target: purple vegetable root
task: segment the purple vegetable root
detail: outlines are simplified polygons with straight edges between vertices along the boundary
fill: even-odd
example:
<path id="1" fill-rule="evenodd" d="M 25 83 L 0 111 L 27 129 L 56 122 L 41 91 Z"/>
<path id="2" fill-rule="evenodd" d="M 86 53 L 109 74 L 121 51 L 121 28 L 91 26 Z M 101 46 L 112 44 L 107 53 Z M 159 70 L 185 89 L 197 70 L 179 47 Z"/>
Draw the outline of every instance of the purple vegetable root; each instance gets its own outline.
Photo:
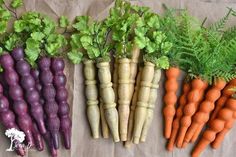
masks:
<path id="1" fill-rule="evenodd" d="M 42 96 L 42 86 L 40 82 L 39 75 L 40 72 L 39 71 L 36 67 L 35 69 L 31 69 L 31 74 L 35 81 L 35 86 L 38 91 L 40 95 L 40 104 L 43 105 L 45 101 L 44 100 Z"/>
<path id="2" fill-rule="evenodd" d="M 15 129 L 19 130 L 19 129 L 16 123 L 15 122 L 15 116 L 13 112 L 9 109 L 9 104 L 8 100 L 3 94 L 3 88 L 1 84 L 0 85 L 0 120 L 4 127 L 7 129 L 15 128 Z M 24 156 L 25 154 L 25 152 L 22 146 L 20 145 L 19 144 L 16 148 L 17 154 L 21 156 Z"/>
<path id="3" fill-rule="evenodd" d="M 21 86 L 24 90 L 26 94 L 26 101 L 30 104 L 31 114 L 37 125 L 39 129 L 42 134 L 46 133 L 46 130 L 44 122 L 44 115 L 42 106 L 40 103 L 40 96 L 38 91 L 35 86 L 35 82 L 33 77 L 30 72 L 31 69 L 29 64 L 24 58 L 24 53 L 23 48 L 15 48 L 12 52 L 11 54 L 14 59 L 16 63 L 16 70 L 18 74 L 20 77 L 20 82 Z"/>
<path id="4" fill-rule="evenodd" d="M 24 100 L 23 95 L 23 91 L 20 85 L 19 84 L 19 79 L 18 75 L 14 69 L 14 61 L 10 54 L 3 54 L 0 58 L 0 62 L 4 71 L 4 77 L 9 87 L 9 97 L 12 99 L 13 103 L 13 109 L 15 113 L 17 116 L 17 123 L 21 130 L 25 133 L 28 144 L 32 146 L 34 145 L 33 141 L 32 130 L 32 121 L 30 116 L 28 113 L 28 109 L 27 104 Z"/>
<path id="5" fill-rule="evenodd" d="M 37 124 L 33 122 L 33 128 L 32 129 L 34 140 L 35 145 L 37 150 L 39 151 L 43 151 L 44 149 L 44 145 L 43 140 L 38 128 Z"/>
<path id="6" fill-rule="evenodd" d="M 36 88 L 40 94 L 40 102 L 43 106 L 44 105 L 44 101 L 45 102 L 42 96 L 42 86 L 40 82 L 39 75 L 40 73 L 38 69 L 36 67 L 35 69 L 31 69 L 31 74 L 33 77 L 35 81 Z M 48 131 L 44 134 L 43 135 L 43 136 L 50 150 L 51 156 L 52 157 L 57 157 L 57 150 L 54 148 L 51 136 L 49 132 Z M 47 119 L 45 113 L 44 116 L 45 122 L 46 120 Z"/>
<path id="7" fill-rule="evenodd" d="M 48 144 L 48 146 L 50 150 L 51 157 L 57 157 L 57 150 L 55 149 L 52 140 L 53 142 L 52 137 L 48 131 L 45 135 L 44 133 L 44 138 L 45 140 Z"/>
<path id="8" fill-rule="evenodd" d="M 51 59 L 46 57 L 42 57 L 39 61 L 40 75 L 40 80 L 42 84 L 42 91 L 45 102 L 44 107 L 45 113 L 46 111 L 47 121 L 48 131 L 49 131 L 52 137 L 54 148 L 57 149 L 59 148 L 59 135 L 60 121 L 57 115 L 58 113 L 58 105 L 56 101 L 55 100 L 56 93 L 55 89 L 53 85 L 53 75 L 50 69 L 51 63 Z"/>
<path id="9" fill-rule="evenodd" d="M 65 86 L 66 84 L 66 77 L 63 71 L 65 67 L 65 63 L 64 63 L 63 59 L 59 58 L 56 58 L 52 59 L 52 70 L 54 74 L 54 85 L 56 88 L 56 100 L 58 104 L 59 108 L 60 125 L 60 129 L 62 133 L 64 141 L 64 144 L 66 149 L 70 149 L 71 145 L 71 120 L 69 116 L 69 109 L 70 111 L 69 105 L 67 102 L 68 96 L 68 92 Z"/>

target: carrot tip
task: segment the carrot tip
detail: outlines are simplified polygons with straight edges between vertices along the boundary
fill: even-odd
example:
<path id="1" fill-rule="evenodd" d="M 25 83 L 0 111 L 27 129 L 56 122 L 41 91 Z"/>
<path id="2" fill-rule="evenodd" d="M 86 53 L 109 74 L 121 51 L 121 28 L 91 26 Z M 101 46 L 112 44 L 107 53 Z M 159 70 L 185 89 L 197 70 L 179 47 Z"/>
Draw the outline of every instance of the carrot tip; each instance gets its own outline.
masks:
<path id="1" fill-rule="evenodd" d="M 186 147 L 188 144 L 189 143 L 185 141 L 184 143 L 183 141 L 182 148 L 186 148 Z"/>
<path id="2" fill-rule="evenodd" d="M 167 147 L 168 152 L 169 151 L 173 151 L 174 147 L 174 145 L 172 144 L 168 144 Z"/>

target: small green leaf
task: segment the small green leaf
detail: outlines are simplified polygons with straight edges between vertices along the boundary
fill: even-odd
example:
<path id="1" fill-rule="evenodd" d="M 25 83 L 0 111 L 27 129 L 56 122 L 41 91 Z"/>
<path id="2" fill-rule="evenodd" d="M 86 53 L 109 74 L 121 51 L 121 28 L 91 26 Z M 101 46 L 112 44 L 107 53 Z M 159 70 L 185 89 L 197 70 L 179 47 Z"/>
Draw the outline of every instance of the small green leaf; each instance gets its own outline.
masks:
<path id="1" fill-rule="evenodd" d="M 69 24 L 69 19 L 65 16 L 61 16 L 59 20 L 59 26 L 63 28 L 66 28 Z"/>
<path id="2" fill-rule="evenodd" d="M 80 39 L 80 41 L 82 45 L 84 48 L 88 47 L 88 46 L 93 44 L 93 40 L 91 36 L 89 36 L 85 35 L 87 36 L 82 36 Z"/>
<path id="3" fill-rule="evenodd" d="M 60 46 L 58 43 L 48 43 L 50 44 L 46 44 L 45 49 L 50 56 L 53 56 L 58 53 L 58 48 L 59 50 Z"/>
<path id="4" fill-rule="evenodd" d="M 99 49 L 97 47 L 93 46 L 89 46 L 86 48 L 88 56 L 90 59 L 97 59 L 95 58 L 99 57 L 100 53 Z"/>
<path id="5" fill-rule="evenodd" d="M 68 57 L 71 62 L 75 64 L 78 64 L 82 61 L 83 55 L 84 54 L 75 50 L 73 50 L 67 54 Z"/>
<path id="6" fill-rule="evenodd" d="M 33 32 L 32 34 L 31 32 L 31 36 L 34 40 L 38 41 L 41 41 L 45 36 L 42 32 Z"/>
<path id="7" fill-rule="evenodd" d="M 4 54 L 3 53 L 3 49 L 4 48 L 0 47 L 0 55 Z"/>
<path id="8" fill-rule="evenodd" d="M 36 40 L 35 40 L 32 38 L 28 38 L 26 42 L 26 49 L 32 50 L 37 49 L 40 47 L 40 42 Z"/>
<path id="9" fill-rule="evenodd" d="M 150 17 L 147 21 L 148 26 L 152 28 L 158 29 L 160 26 L 159 19 L 157 15 L 154 15 Z"/>
<path id="10" fill-rule="evenodd" d="M 54 32 L 56 26 L 55 22 L 51 19 L 47 17 L 45 17 L 42 21 L 44 25 L 43 33 L 46 35 L 50 35 L 53 31 Z"/>
<path id="11" fill-rule="evenodd" d="M 1 65 L 0 67 L 0 72 L 3 72 L 4 71 Z"/>
<path id="12" fill-rule="evenodd" d="M 161 44 L 161 42 L 167 37 L 164 35 L 165 34 L 159 31 L 155 31 L 154 33 L 153 31 L 153 37 L 155 41 L 155 42 L 157 45 Z"/>
<path id="13" fill-rule="evenodd" d="M 88 23 L 89 17 L 87 16 L 77 16 L 76 19 L 77 22 L 72 26 L 79 31 L 88 31 Z"/>
<path id="14" fill-rule="evenodd" d="M 21 32 L 25 29 L 26 25 L 25 21 L 23 20 L 18 20 L 14 22 L 14 30 L 19 33 L 20 32 Z"/>
<path id="15" fill-rule="evenodd" d="M 15 34 L 11 34 L 5 42 L 4 44 L 5 48 L 9 51 L 13 50 L 13 49 L 16 45 L 16 44 L 20 39 L 20 37 Z"/>
<path id="16" fill-rule="evenodd" d="M 158 58 L 156 62 L 156 66 L 163 69 L 168 69 L 169 67 L 169 61 L 168 57 L 164 56 L 163 56 L 159 58 Z"/>
<path id="17" fill-rule="evenodd" d="M 6 21 L 10 19 L 11 18 L 11 14 L 8 10 L 1 8 L 0 9 L 0 19 L 4 21 Z"/>
<path id="18" fill-rule="evenodd" d="M 156 51 L 158 49 L 158 45 L 155 44 L 157 43 L 151 42 L 147 42 L 146 47 L 148 53 L 152 53 Z"/>
<path id="19" fill-rule="evenodd" d="M 0 21 L 0 34 L 5 33 L 7 28 L 7 22 L 5 21 Z"/>
<path id="20" fill-rule="evenodd" d="M 23 1 L 21 0 L 14 0 L 11 2 L 11 6 L 14 8 L 17 8 L 22 6 L 23 5 Z"/>
<path id="21" fill-rule="evenodd" d="M 1 6 L 4 2 L 4 0 L 0 0 L 0 4 Z"/>
<path id="22" fill-rule="evenodd" d="M 78 34 L 73 34 L 71 37 L 71 39 L 70 44 L 72 49 L 77 49 L 82 47 L 80 40 L 80 35 Z"/>
<path id="23" fill-rule="evenodd" d="M 142 38 L 143 37 L 145 37 L 148 30 L 147 28 L 143 27 L 137 27 L 135 30 L 135 35 Z"/>
<path id="24" fill-rule="evenodd" d="M 146 45 L 146 41 L 145 37 L 140 37 L 136 36 L 134 40 L 136 44 L 137 44 L 140 49 L 143 49 Z"/>
<path id="25" fill-rule="evenodd" d="M 32 66 L 32 62 L 35 62 L 38 58 L 40 53 L 40 49 L 32 49 L 34 50 L 30 49 L 25 49 L 25 53 L 27 58 L 29 61 L 29 63 L 30 61 Z"/>
<path id="26" fill-rule="evenodd" d="M 166 54 L 170 51 L 172 47 L 172 43 L 168 42 L 165 42 L 161 44 L 161 51 L 165 54 Z"/>

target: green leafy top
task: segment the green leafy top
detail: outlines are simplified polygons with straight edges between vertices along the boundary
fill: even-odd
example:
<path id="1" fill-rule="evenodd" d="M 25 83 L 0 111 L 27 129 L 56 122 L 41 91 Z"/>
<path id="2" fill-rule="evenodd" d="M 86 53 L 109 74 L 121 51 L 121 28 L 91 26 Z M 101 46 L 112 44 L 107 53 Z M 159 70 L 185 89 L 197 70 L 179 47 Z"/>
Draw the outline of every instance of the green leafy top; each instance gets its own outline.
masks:
<path id="1" fill-rule="evenodd" d="M 7 30 L 8 26 L 8 24 L 11 18 L 13 17 L 17 18 L 16 15 L 15 9 L 16 9 L 22 6 L 23 4 L 22 0 L 12 0 L 9 7 L 8 5 L 7 7 L 7 5 L 4 0 L 0 0 L 0 56 L 4 51 L 5 47 L 4 46 L 4 40 L 8 34 Z M 11 40 L 15 40 L 15 38 L 13 37 L 14 39 Z"/>
<path id="2" fill-rule="evenodd" d="M 42 55 L 47 55 L 52 56 L 59 55 L 61 48 L 66 45 L 67 42 L 64 36 L 60 34 L 56 33 L 56 23 L 51 19 L 36 12 L 28 12 L 24 14 L 19 18 L 19 19 L 14 22 L 14 32 L 9 35 L 5 40 L 5 48 L 9 51 L 11 51 L 14 47 L 19 46 L 21 46 L 25 48 L 26 58 L 33 67 L 35 63 L 35 62 L 41 54 Z"/>
<path id="3" fill-rule="evenodd" d="M 197 25 L 192 23 L 192 17 L 188 15 L 186 11 L 181 13 L 180 18 L 180 23 L 181 27 L 179 29 L 180 33 L 179 34 L 179 39 L 176 45 L 177 50 L 181 52 L 181 62 L 180 66 L 193 78 L 198 77 L 206 81 L 207 81 L 211 84 L 217 78 L 221 78 L 227 81 L 233 77 L 232 70 L 232 64 L 236 57 L 235 52 L 231 51 L 236 47 L 233 47 L 233 43 L 235 39 L 230 42 L 222 42 L 221 37 L 217 33 L 218 30 L 211 28 L 207 29 L 203 27 L 199 24 Z"/>
<path id="4" fill-rule="evenodd" d="M 21 0 L 12 0 L 11 5 L 11 7 L 15 9 L 21 7 L 23 5 L 23 1 Z"/>
<path id="5" fill-rule="evenodd" d="M 135 11 L 136 10 L 133 10 L 138 8 L 133 8 L 129 2 L 122 0 L 116 0 L 115 5 L 114 7 L 110 9 L 110 13 L 106 20 L 106 25 L 112 29 L 112 39 L 115 43 L 114 44 L 115 50 L 116 48 L 115 55 L 118 57 L 124 58 L 130 56 L 130 54 L 133 42 L 133 38 L 135 23 L 139 16 Z"/>
<path id="6" fill-rule="evenodd" d="M 76 16 L 76 21 L 73 25 L 73 27 L 78 31 L 71 35 L 70 41 L 71 49 L 72 50 L 68 53 L 68 57 L 73 63 L 77 64 L 80 63 L 83 57 L 87 58 L 88 59 L 99 61 L 109 61 L 110 57 L 109 58 L 110 45 L 107 41 L 110 30 L 107 26 L 104 21 L 99 22 L 97 21 L 93 21 L 87 16 L 78 16 L 77 18 Z"/>
<path id="7" fill-rule="evenodd" d="M 158 15 L 146 9 L 142 14 L 142 16 L 139 16 L 138 20 L 136 21 L 135 34 L 134 40 L 140 49 L 143 49 L 144 59 L 144 60 L 153 62 L 158 68 L 168 69 L 169 67 L 169 60 L 167 56 L 167 55 L 170 50 L 172 46 L 172 43 L 167 40 L 167 36 L 166 35 L 160 28 L 160 19 Z"/>

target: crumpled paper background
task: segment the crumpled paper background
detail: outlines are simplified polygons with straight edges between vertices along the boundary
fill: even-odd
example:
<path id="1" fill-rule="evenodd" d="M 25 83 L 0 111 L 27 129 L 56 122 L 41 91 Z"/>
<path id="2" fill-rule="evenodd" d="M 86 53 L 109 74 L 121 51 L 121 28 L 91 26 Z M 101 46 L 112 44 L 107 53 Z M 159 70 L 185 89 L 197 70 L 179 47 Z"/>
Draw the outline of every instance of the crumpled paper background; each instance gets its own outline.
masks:
<path id="1" fill-rule="evenodd" d="M 71 150 L 65 150 L 62 144 L 58 154 L 59 157 L 189 157 L 193 146 L 192 144 L 185 149 L 175 149 L 172 153 L 165 150 L 166 141 L 163 137 L 163 129 L 162 108 L 163 106 L 162 97 L 164 93 L 163 87 L 164 79 L 164 74 L 162 77 L 158 94 L 158 99 L 156 105 L 154 117 L 146 142 L 138 145 L 133 145 L 129 150 L 123 147 L 122 143 L 113 143 L 112 139 L 105 139 L 101 138 L 97 140 L 92 139 L 86 115 L 86 107 L 84 93 L 84 89 L 82 65 L 77 65 L 75 66 L 67 62 L 65 72 L 68 79 L 67 88 L 69 91 L 69 102 L 71 109 L 71 117 L 73 122 L 72 129 L 72 145 Z M 24 0 L 24 7 L 18 12 L 30 11 L 28 10 L 39 11 L 56 19 L 62 15 L 67 15 L 72 21 L 76 15 L 90 15 L 97 19 L 103 19 L 108 13 L 109 8 L 113 6 L 114 2 L 111 0 Z M 191 14 L 202 20 L 206 17 L 208 17 L 206 24 L 212 23 L 224 15 L 227 11 L 227 6 L 236 9 L 236 0 L 157 0 L 131 0 L 132 3 L 142 5 L 148 6 L 153 10 L 159 13 L 163 12 L 162 3 L 165 3 L 167 6 L 180 9 L 187 8 Z M 209 147 L 203 152 L 202 157 L 234 157 L 236 153 L 235 145 L 236 143 L 236 128 L 234 127 L 226 137 L 220 149 L 214 150 Z M 1 126 L 0 135 L 0 157 L 14 157 L 16 156 L 14 152 L 6 152 L 6 150 L 10 145 L 10 141 L 5 137 L 3 128 Z M 46 147 L 45 151 L 41 152 L 31 149 L 28 152 L 27 156 L 32 157 L 50 157 Z M 229 21 L 229 25 L 236 25 L 236 19 Z M 183 77 L 179 81 L 181 84 Z"/>

